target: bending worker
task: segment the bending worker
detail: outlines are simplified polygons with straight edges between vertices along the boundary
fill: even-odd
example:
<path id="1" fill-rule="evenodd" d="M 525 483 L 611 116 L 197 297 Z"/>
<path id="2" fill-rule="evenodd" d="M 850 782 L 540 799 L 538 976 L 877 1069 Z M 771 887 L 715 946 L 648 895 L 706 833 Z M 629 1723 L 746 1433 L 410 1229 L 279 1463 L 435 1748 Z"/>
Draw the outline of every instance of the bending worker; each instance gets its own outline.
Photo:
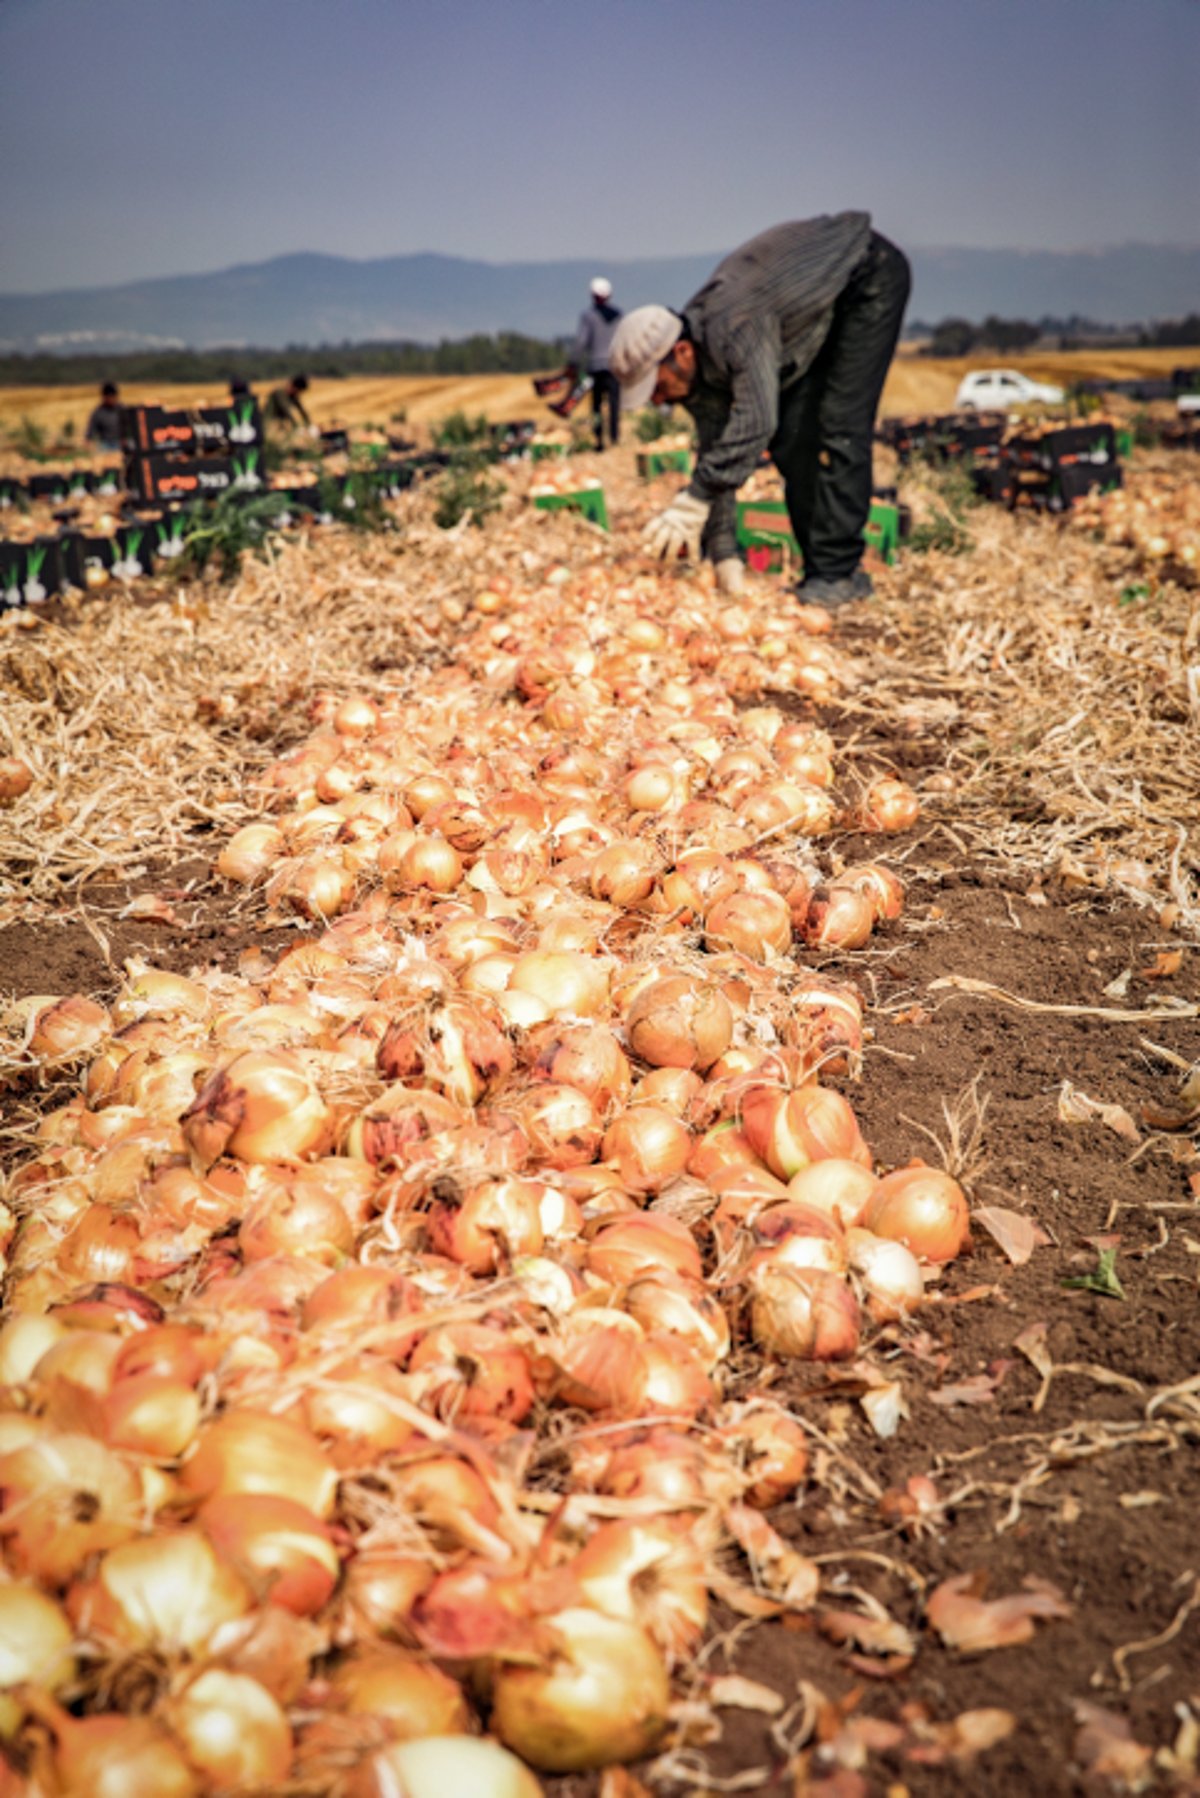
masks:
<path id="1" fill-rule="evenodd" d="M 315 430 L 301 396 L 308 390 L 309 383 L 306 374 L 297 374 L 290 379 L 286 386 L 278 386 L 271 390 L 263 407 L 263 415 L 267 422 L 286 426 L 301 425 L 306 426 L 311 435 L 316 435 Z"/>
<path id="2" fill-rule="evenodd" d="M 804 560 L 800 599 L 833 608 L 870 596 L 872 580 L 860 566 L 872 489 L 872 442 L 875 413 L 910 289 L 910 269 L 903 253 L 873 229 L 866 212 L 848 212 L 773 226 L 731 253 L 681 312 L 648 305 L 628 313 L 617 327 L 609 359 L 627 408 L 678 402 L 694 417 L 698 433 L 698 458 L 692 480 L 667 509 L 652 520 L 645 533 L 649 552 L 663 557 L 702 552 L 714 562 L 722 591 L 740 592 L 745 577 L 736 542 L 736 493 L 768 450 L 783 478 L 788 514 Z"/>
<path id="3" fill-rule="evenodd" d="M 614 446 L 619 439 L 620 388 L 610 369 L 610 351 L 615 331 L 623 313 L 611 303 L 612 285 L 608 279 L 600 276 L 590 282 L 591 306 L 580 315 L 576 336 L 568 356 L 568 366 L 586 371 L 592 378 L 593 425 L 596 450 L 604 448 L 603 413 L 607 402 L 610 441 Z"/>

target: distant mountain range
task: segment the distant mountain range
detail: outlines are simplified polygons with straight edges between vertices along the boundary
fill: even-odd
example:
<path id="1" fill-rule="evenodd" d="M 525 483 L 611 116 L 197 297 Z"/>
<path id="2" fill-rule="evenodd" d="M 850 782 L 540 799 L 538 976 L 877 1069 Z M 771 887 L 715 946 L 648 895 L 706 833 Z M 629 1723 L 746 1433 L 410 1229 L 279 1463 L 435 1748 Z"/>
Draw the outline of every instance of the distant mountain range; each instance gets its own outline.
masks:
<path id="1" fill-rule="evenodd" d="M 206 274 L 155 278 L 118 286 L 0 297 L 0 351 L 133 349 L 180 345 L 197 348 L 243 345 L 270 347 L 392 339 L 427 343 L 508 329 L 541 339 L 570 334 L 599 263 L 581 260 L 499 264 L 432 254 L 356 260 L 316 253 L 297 253 Z M 1102 323 L 1123 324 L 1178 317 L 1200 308 L 1200 248 L 1127 245 L 1092 251 L 1036 251 L 924 248 L 911 250 L 915 284 L 908 316 L 934 323 L 948 316 L 1029 318 L 1082 316 Z M 701 255 L 602 263 L 624 308 L 654 300 L 680 305 L 700 286 L 724 251 Z"/>

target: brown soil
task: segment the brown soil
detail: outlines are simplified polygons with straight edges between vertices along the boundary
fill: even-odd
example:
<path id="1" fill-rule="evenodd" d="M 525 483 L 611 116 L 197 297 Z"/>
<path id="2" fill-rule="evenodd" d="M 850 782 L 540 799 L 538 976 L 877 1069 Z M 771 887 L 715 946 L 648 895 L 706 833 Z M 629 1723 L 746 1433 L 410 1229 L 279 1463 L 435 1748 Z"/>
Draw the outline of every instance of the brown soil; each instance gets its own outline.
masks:
<path id="1" fill-rule="evenodd" d="M 835 1456 L 830 1477 L 772 1518 L 807 1553 L 828 1558 L 826 1603 L 837 1603 L 838 1581 L 869 1591 L 920 1638 L 914 1665 L 890 1679 L 869 1678 L 807 1618 L 760 1623 L 709 1646 L 696 1678 L 732 1670 L 773 1688 L 792 1706 L 804 1680 L 854 1718 L 912 1719 L 915 1704 L 937 1723 L 978 1707 L 1002 1707 L 1018 1719 L 1014 1734 L 971 1764 L 966 1777 L 978 1793 L 1064 1795 L 1095 1790 L 1075 1761 L 1077 1703 L 1104 1704 L 1128 1717 L 1138 1741 L 1158 1747 L 1174 1739 L 1175 1709 L 1200 1687 L 1200 1611 L 1164 1643 L 1114 1662 L 1114 1652 L 1164 1633 L 1191 1593 L 1197 1572 L 1194 1500 L 1196 1422 L 1170 1406 L 1146 1415 L 1153 1392 L 1192 1378 L 1200 1362 L 1195 1201 L 1178 1148 L 1191 1149 L 1186 1135 L 1148 1137 L 1139 1108 L 1170 1109 L 1179 1076 L 1146 1042 L 1200 1060 L 1200 1023 L 1189 1017 L 1137 1022 L 1025 1010 L 930 983 L 958 974 L 1040 1003 L 1142 1011 L 1174 998 L 1200 1001 L 1200 953 L 1186 948 L 1179 971 L 1167 979 L 1146 976 L 1165 940 L 1152 916 L 1006 890 L 992 873 L 961 865 L 910 882 L 907 913 L 862 955 L 843 957 L 873 1001 L 865 1077 L 848 1089 L 880 1162 L 894 1165 L 948 1143 L 947 1115 L 982 1122 L 966 1174 L 975 1202 L 1027 1213 L 1050 1238 L 1019 1268 L 977 1227 L 972 1254 L 952 1266 L 915 1328 L 878 1335 L 873 1359 L 902 1382 L 910 1414 L 892 1440 L 877 1439 L 856 1399 L 862 1387 L 811 1368 L 779 1369 L 774 1388 L 811 1418 Z M 4 985 L 15 992 L 107 991 L 130 953 L 182 970 L 212 962 L 229 965 L 249 942 L 286 942 L 239 917 L 197 861 L 146 878 L 139 887 L 172 896 L 182 929 L 118 918 L 127 896 L 96 889 L 87 909 L 107 941 L 110 967 L 94 934 L 78 921 L 0 931 Z M 944 1577 L 984 1568 L 991 1597 L 1016 1591 L 1028 1575 L 1053 1582 L 1073 1607 L 1071 1619 L 1040 1624 L 1033 1642 L 967 1660 L 946 1649 L 923 1621 L 923 1598 Z M 760 1769 L 764 1794 L 798 1791 L 771 1719 L 749 1710 L 723 1710 L 721 1741 L 702 1749 L 693 1790 Z M 899 1745 L 867 1755 L 860 1785 L 846 1784 L 845 1741 L 812 1754 L 810 1778 L 838 1777 L 830 1793 L 950 1794 L 961 1789 L 964 1768 L 911 1760 L 912 1732 Z M 935 1528 L 911 1540 L 883 1524 L 871 1496 L 928 1471 L 948 1507 Z M 1058 1119 L 1062 1081 L 1139 1119 L 1140 1149 L 1097 1119 L 1080 1125 Z M 1098 1265 L 1094 1237 L 1114 1232 L 1124 1301 L 1064 1286 Z M 1013 1343 L 1041 1321 L 1052 1361 L 1091 1369 L 1056 1376 L 1039 1411 L 1040 1376 Z M 994 1386 L 979 1403 L 938 1404 L 931 1395 L 987 1374 Z M 560 1798 L 595 1793 L 594 1780 L 549 1782 Z M 1102 988 L 1132 969 L 1125 998 L 1105 997 Z M 718 1635 L 738 1622 L 717 1612 Z M 1150 1769 L 1151 1790 L 1173 1789 Z"/>

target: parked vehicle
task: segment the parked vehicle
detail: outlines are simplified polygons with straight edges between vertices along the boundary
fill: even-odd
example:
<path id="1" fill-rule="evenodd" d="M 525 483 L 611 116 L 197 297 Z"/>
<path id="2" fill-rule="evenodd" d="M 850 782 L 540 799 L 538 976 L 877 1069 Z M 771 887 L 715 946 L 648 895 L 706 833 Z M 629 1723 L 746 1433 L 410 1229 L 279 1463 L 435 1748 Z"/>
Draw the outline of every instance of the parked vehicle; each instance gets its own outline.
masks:
<path id="1" fill-rule="evenodd" d="M 1064 390 L 1059 386 L 1035 381 L 1023 374 L 1009 369 L 974 370 L 965 376 L 958 389 L 955 403 L 958 410 L 993 411 L 1035 404 L 1058 404 L 1064 400 Z"/>

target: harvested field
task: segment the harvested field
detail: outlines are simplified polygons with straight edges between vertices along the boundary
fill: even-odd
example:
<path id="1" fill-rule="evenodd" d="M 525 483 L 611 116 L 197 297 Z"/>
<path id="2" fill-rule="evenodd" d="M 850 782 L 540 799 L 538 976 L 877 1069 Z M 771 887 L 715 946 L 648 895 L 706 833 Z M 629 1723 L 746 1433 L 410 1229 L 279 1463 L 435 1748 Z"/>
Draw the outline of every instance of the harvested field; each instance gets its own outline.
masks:
<path id="1" fill-rule="evenodd" d="M 350 376 L 336 380 L 314 378 L 305 401 L 310 414 L 321 427 L 388 423 L 395 413 L 405 412 L 407 425 L 425 430 L 452 412 L 482 413 L 495 423 L 532 416 L 553 424 L 553 417 L 532 392 L 528 375 L 483 375 L 474 377 L 394 377 Z M 883 414 L 949 411 L 961 378 L 969 369 L 999 365 L 1017 367 L 1036 379 L 1068 384 L 1081 379 L 1118 379 L 1169 375 L 1171 369 L 1189 360 L 1189 353 L 1178 348 L 1118 351 L 1083 350 L 1008 356 L 982 354 L 943 360 L 901 354 L 892 365 L 881 404 Z M 0 388 L 0 430 L 14 428 L 24 417 L 53 432 L 71 420 L 81 432 L 96 396 L 94 386 Z M 121 387 L 124 403 L 190 407 L 222 404 L 228 395 L 224 384 L 130 383 Z M 268 384 L 256 383 L 256 390 L 265 391 Z"/>
<path id="2" fill-rule="evenodd" d="M 9 1307 L 136 1343 L 154 1308 L 213 1346 L 190 1438 L 121 1448 L 162 1483 L 157 1537 L 206 1529 L 194 1442 L 241 1406 L 301 1418 L 340 1484 L 322 1488 L 336 1577 L 282 1649 L 260 1589 L 233 1599 L 220 1641 L 133 1640 L 119 1606 L 97 1597 L 100 1537 L 53 1577 L 13 1511 L 14 1445 L 41 1428 L 115 1436 L 105 1377 L 22 1359 L 0 1328 L 0 1530 L 12 1568 L 65 1595 L 78 1659 L 59 1691 L 76 1712 L 168 1716 L 197 1660 L 264 1680 L 299 1749 L 259 1790 L 335 1793 L 385 1730 L 337 1684 L 354 1641 L 415 1642 L 468 1687 L 483 1722 L 505 1655 L 544 1656 L 543 1624 L 580 1603 L 646 1626 L 671 1663 L 671 1716 L 627 1771 L 543 1773 L 553 1798 L 762 1793 L 771 1798 L 938 1798 L 955 1790 L 1059 1796 L 1200 1791 L 1200 1568 L 1196 1556 L 1200 1229 L 1200 589 L 1186 552 L 1197 522 L 1194 456 L 1138 452 L 1122 496 L 1058 518 L 979 507 L 962 513 L 956 551 L 904 552 L 853 617 L 798 619 L 779 577 L 752 577 L 744 606 L 719 603 L 707 577 L 644 564 L 636 531 L 678 482 L 639 482 L 627 447 L 568 465 L 604 485 L 613 531 L 529 505 L 544 468 L 507 467 L 501 509 L 481 526 L 439 531 L 424 487 L 390 504 L 394 534 L 298 531 L 230 583 L 172 579 L 5 618 L 0 634 L 0 750 L 29 764 L 30 790 L 0 810 L 0 1097 L 12 1240 Z M 923 1305 L 901 1318 L 863 1314 L 861 1336 L 830 1360 L 770 1349 L 748 1257 L 780 1252 L 748 1208 L 731 1227 L 713 1169 L 639 1185 L 611 1144 L 548 1164 L 582 1212 L 577 1235 L 467 1249 L 446 1216 L 506 1149 L 495 1119 L 534 1091 L 536 1014 L 491 1009 L 515 1074 L 448 1073 L 409 1026 L 459 989 L 434 975 L 448 930 L 494 929 L 493 957 L 541 948 L 557 877 L 559 944 L 610 958 L 634 1076 L 648 1076 L 626 1033 L 636 980 L 668 965 L 729 990 L 738 1021 L 723 1089 L 687 1099 L 691 1149 L 732 1091 L 798 1079 L 797 1055 L 849 1104 L 881 1172 L 921 1157 L 962 1183 L 973 1218 L 965 1251 L 928 1270 Z M 286 1180 L 268 1156 L 237 1186 L 236 1117 L 186 1108 L 233 1042 L 306 1055 L 338 1124 L 338 1164 L 370 1191 L 352 1230 L 304 1252 L 281 1234 L 263 1255 L 263 1180 L 286 1212 Z M 597 1397 L 565 1343 L 583 1283 L 613 1326 L 604 1354 L 623 1365 L 634 1276 L 600 1275 L 596 1235 L 633 1215 L 686 1238 L 729 1322 L 730 1344 L 673 1403 Z M 536 1403 L 491 1413 L 437 1361 L 372 1358 L 398 1312 L 322 1324 L 309 1295 L 355 1260 L 405 1281 L 402 1317 L 499 1328 L 529 1348 Z M 731 947 L 664 882 L 704 836 L 788 899 L 795 935 L 782 954 Z M 491 1123 L 486 1145 L 441 1118 L 447 1158 L 359 1159 L 354 1125 L 401 1085 Z M 422 836 L 459 842 L 463 866 L 439 895 L 335 807 L 357 796 L 406 805 Z M 878 861 L 903 883 L 904 905 L 852 947 L 821 939 L 804 872 L 819 901 L 847 870 Z M 383 1388 L 414 1430 L 364 1458 L 304 1385 Z M 807 1470 L 753 1495 L 737 1406 L 751 1400 L 804 1432 Z M 21 998 L 73 993 L 111 1014 L 74 1059 L 36 1038 Z M 363 1572 L 387 1555 L 425 1557 L 446 1583 L 427 1595 L 372 1610 Z M 819 1049 L 792 1021 L 820 982 L 861 1004 L 862 1036 Z M 157 1216 L 166 1171 L 230 1179 L 220 1222 Z M 648 890 L 615 902 L 596 872 L 603 826 L 650 858 Z M 260 880 L 239 883 L 215 870 L 234 833 L 263 820 L 281 835 Z M 599 1587 L 576 1587 L 577 1554 L 633 1517 L 648 1533 Z M 176 1022 L 187 1055 L 153 1098 L 148 1073 L 169 1051 L 145 1031 L 124 1077 L 108 1033 Z M 645 1456 L 618 1478 L 599 1451 L 667 1419 L 648 1461 L 684 1457 L 668 1500 Z M 321 1063 L 356 983 L 372 997 L 370 1050 Z M 412 1471 L 452 1452 L 484 1495 L 440 1508 Z M 800 833 L 783 741 L 833 777 Z M 515 1598 L 492 1599 L 498 1563 L 535 1587 L 517 1633 L 477 1645 Z M 687 765 L 686 796 L 630 811 L 629 777 Z M 505 817 L 508 861 L 489 861 L 473 805 L 523 793 Z M 39 1704 L 13 1749 L 23 1774 L 44 1766 L 53 1712 Z M 950 503 L 928 471 L 898 473 L 918 524 Z M 561 801 L 553 859 L 511 825 L 539 817 L 538 802 Z M 920 815 L 879 830 L 880 780 L 915 793 Z M 152 1106 L 152 1136 L 115 1165 L 130 1104 Z M 189 977 L 188 989 L 138 987 L 144 964 Z M 324 900 L 335 829 L 346 889 Z M 471 1566 L 492 1609 L 449 1577 Z M 636 1200 L 594 1171 L 618 1165 Z M 279 959 L 318 941 L 312 962 Z"/>

